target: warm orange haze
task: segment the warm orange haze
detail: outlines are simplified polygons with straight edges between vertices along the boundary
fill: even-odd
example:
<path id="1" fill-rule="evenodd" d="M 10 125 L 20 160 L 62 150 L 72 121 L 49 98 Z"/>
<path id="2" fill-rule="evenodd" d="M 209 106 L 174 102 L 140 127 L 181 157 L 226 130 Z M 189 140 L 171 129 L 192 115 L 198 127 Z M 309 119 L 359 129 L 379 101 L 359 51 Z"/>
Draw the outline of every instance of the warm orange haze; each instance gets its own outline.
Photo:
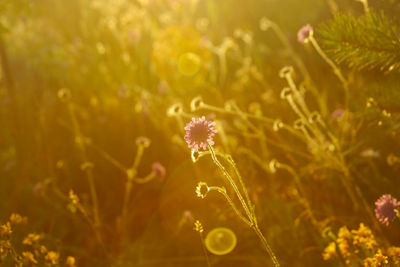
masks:
<path id="1" fill-rule="evenodd" d="M 400 267 L 400 86 L 400 2 L 396 0 L 91 0 L 2 0 L 0 6 L 0 267 L 68 267 L 93 266 L 103 267 L 223 267 L 296 266 Z"/>

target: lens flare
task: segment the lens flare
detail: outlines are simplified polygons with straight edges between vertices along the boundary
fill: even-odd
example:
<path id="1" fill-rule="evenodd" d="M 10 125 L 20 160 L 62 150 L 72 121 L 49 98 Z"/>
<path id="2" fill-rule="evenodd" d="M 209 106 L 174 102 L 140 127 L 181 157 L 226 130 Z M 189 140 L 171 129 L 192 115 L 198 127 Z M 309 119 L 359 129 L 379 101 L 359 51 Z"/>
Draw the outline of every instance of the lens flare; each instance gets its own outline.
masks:
<path id="1" fill-rule="evenodd" d="M 233 251 L 234 247 L 235 248 L 237 243 L 237 239 L 235 233 L 231 230 L 227 228 L 223 227 L 219 227 L 212 230 L 207 234 L 205 241 L 206 248 L 212 253 L 216 255 L 224 255 L 228 254 Z"/>

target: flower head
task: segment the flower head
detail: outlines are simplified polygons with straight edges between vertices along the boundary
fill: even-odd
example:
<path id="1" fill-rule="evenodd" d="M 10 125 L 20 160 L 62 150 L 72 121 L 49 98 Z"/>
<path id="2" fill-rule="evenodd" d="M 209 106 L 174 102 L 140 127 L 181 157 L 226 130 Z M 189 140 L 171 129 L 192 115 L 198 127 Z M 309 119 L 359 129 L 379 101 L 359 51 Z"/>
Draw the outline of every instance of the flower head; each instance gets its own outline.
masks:
<path id="1" fill-rule="evenodd" d="M 331 117 L 331 118 L 337 120 L 335 119 L 339 119 L 343 114 L 344 116 L 345 111 L 346 110 L 342 109 L 339 108 L 332 112 Z"/>
<path id="2" fill-rule="evenodd" d="M 301 44 L 304 44 L 308 42 L 308 40 L 309 36 L 313 34 L 313 29 L 311 25 L 309 24 L 307 24 L 300 29 L 297 34 L 298 40 Z"/>
<path id="3" fill-rule="evenodd" d="M 43 236 L 42 234 L 31 233 L 27 235 L 24 239 L 22 243 L 25 245 L 33 245 L 38 243 L 41 238 L 42 240 Z"/>
<path id="4" fill-rule="evenodd" d="M 337 256 L 336 243 L 334 242 L 330 242 L 326 248 L 324 250 L 322 255 L 324 260 L 328 260 L 334 258 L 338 257 Z"/>
<path id="5" fill-rule="evenodd" d="M 15 213 L 12 213 L 9 219 L 10 223 L 13 224 L 20 224 L 27 223 L 27 218 Z"/>
<path id="6" fill-rule="evenodd" d="M 390 222 L 394 220 L 396 214 L 395 210 L 399 208 L 400 206 L 400 202 L 389 194 L 385 194 L 380 197 L 375 203 L 376 206 L 375 211 L 376 216 L 381 223 L 386 225 L 387 226 L 388 226 Z"/>
<path id="7" fill-rule="evenodd" d="M 77 266 L 75 264 L 76 261 L 74 257 L 70 256 L 68 256 L 66 260 L 66 266 L 71 267 Z"/>
<path id="8" fill-rule="evenodd" d="M 187 143 L 189 148 L 194 149 L 192 150 L 197 151 L 200 149 L 206 150 L 208 145 L 214 145 L 213 136 L 218 132 L 214 128 L 215 122 L 210 121 L 206 120 L 204 116 L 200 118 L 193 118 L 185 127 L 186 132 L 185 139 Z"/>
<path id="9" fill-rule="evenodd" d="M 22 252 L 22 256 L 24 260 L 24 262 L 28 264 L 29 265 L 30 263 L 34 264 L 38 264 L 38 262 L 35 258 L 32 252 L 26 251 L 27 252 Z"/>
<path id="10" fill-rule="evenodd" d="M 157 178 L 161 181 L 163 181 L 166 175 L 166 170 L 164 166 L 160 163 L 159 162 L 155 162 L 152 164 L 152 168 L 153 172 Z"/>
<path id="11" fill-rule="evenodd" d="M 49 251 L 45 257 L 46 262 L 50 263 L 52 265 L 57 265 L 59 262 L 59 253 L 53 251 Z"/>
<path id="12" fill-rule="evenodd" d="M 60 88 L 62 89 L 58 90 L 57 94 L 58 98 L 62 101 L 66 101 L 70 100 L 71 96 L 71 93 L 69 89 L 65 88 Z"/>

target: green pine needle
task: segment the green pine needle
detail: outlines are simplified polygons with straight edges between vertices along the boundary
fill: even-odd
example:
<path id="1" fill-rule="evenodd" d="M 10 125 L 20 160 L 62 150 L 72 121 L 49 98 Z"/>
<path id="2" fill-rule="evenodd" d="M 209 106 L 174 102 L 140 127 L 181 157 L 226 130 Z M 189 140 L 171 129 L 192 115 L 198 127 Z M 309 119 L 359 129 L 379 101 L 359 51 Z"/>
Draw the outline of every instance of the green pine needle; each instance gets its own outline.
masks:
<path id="1" fill-rule="evenodd" d="M 317 39 L 321 42 L 323 49 L 339 63 L 344 63 L 359 70 L 366 69 L 378 69 L 385 72 L 400 71 L 400 31 L 398 25 L 396 25 L 381 12 L 379 14 L 372 11 L 358 18 L 344 14 L 339 14 L 335 16 L 333 20 L 321 25 L 317 29 Z"/>

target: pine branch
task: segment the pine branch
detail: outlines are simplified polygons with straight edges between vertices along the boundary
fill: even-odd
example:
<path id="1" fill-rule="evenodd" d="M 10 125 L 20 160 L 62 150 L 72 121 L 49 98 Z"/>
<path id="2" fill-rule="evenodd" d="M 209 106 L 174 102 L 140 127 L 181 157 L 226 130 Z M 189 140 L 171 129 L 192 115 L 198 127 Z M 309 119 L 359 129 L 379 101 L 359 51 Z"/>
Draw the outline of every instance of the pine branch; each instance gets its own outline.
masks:
<path id="1" fill-rule="evenodd" d="M 359 70 L 366 69 L 378 69 L 385 72 L 400 71 L 400 33 L 399 26 L 395 24 L 382 13 L 376 13 L 372 11 L 358 18 L 342 14 L 338 14 L 330 21 L 319 26 L 316 31 L 318 40 L 321 42 L 323 49 L 339 63 L 344 63 Z"/>

